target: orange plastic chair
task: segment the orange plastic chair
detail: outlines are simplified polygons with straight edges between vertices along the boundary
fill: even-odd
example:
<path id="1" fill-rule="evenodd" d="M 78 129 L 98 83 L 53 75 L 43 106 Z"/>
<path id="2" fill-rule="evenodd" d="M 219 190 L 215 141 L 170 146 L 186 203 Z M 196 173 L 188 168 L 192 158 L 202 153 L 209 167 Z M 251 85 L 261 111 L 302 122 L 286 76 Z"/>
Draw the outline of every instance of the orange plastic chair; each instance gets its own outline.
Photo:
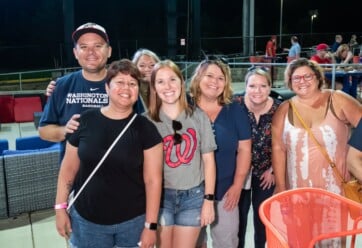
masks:
<path id="1" fill-rule="evenodd" d="M 300 188 L 282 192 L 272 196 L 263 202 L 259 209 L 259 215 L 266 228 L 267 247 L 276 248 L 297 248 L 328 247 L 346 247 L 349 243 L 351 247 L 355 247 L 356 239 L 356 234 L 362 234 L 362 205 L 337 194 L 329 192 L 325 190 L 316 188 Z M 359 238 L 362 236 L 357 237 L 360 244 Z"/>

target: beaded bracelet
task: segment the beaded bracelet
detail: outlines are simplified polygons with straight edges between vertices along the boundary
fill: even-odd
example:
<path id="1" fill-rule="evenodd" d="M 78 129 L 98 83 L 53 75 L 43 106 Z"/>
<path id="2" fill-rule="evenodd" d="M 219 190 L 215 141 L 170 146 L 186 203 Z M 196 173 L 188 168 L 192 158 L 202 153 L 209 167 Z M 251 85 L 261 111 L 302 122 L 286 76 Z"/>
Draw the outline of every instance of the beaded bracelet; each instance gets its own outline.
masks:
<path id="1" fill-rule="evenodd" d="M 61 209 L 66 209 L 68 207 L 68 203 L 66 202 L 58 204 L 56 204 L 54 205 L 54 209 L 56 210 Z"/>

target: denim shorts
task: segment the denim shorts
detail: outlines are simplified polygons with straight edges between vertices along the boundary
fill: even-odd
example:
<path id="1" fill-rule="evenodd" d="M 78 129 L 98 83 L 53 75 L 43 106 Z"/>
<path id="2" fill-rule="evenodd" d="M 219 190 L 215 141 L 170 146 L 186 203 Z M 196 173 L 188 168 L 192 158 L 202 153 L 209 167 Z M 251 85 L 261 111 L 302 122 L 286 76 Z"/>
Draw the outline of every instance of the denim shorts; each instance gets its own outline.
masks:
<path id="1" fill-rule="evenodd" d="M 202 205 L 204 200 L 204 183 L 201 183 L 200 185 L 190 189 L 186 190 L 164 189 L 162 203 L 162 208 L 160 209 L 159 220 L 159 224 L 163 226 L 170 226 L 174 225 L 183 226 L 192 226 L 197 227 L 201 226 L 200 220 L 201 210 Z"/>
<path id="2" fill-rule="evenodd" d="M 69 243 L 71 248 L 106 248 L 115 247 L 119 248 L 123 247 L 132 248 L 138 247 L 137 243 L 140 241 L 141 232 L 144 230 L 145 215 L 142 215 L 127 221 L 123 222 L 119 224 L 107 225 L 102 225 L 93 223 L 81 217 L 73 206 L 70 210 L 71 223 L 72 227 L 72 231 Z"/>

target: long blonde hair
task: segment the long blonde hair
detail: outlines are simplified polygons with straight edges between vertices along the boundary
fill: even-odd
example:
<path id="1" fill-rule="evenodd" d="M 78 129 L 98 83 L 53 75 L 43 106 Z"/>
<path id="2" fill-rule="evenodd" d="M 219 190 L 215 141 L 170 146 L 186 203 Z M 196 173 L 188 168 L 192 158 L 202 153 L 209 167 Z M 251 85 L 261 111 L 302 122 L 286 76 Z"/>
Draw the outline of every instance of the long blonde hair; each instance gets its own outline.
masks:
<path id="1" fill-rule="evenodd" d="M 210 65 L 214 65 L 218 66 L 221 70 L 225 77 L 225 87 L 222 93 L 217 99 L 218 99 L 218 103 L 219 105 L 223 105 L 228 104 L 232 102 L 232 97 L 233 93 L 231 84 L 232 82 L 230 69 L 228 65 L 219 60 L 203 60 L 197 67 L 191 79 L 190 89 L 190 93 L 195 104 L 197 104 L 200 99 L 201 95 L 200 83 L 203 76 L 204 76 L 207 69 Z"/>
<path id="2" fill-rule="evenodd" d="M 337 49 L 335 53 L 335 55 L 336 57 L 341 59 L 345 59 L 345 57 L 342 57 L 342 53 L 345 51 L 348 51 L 346 52 L 350 51 L 349 45 L 347 44 L 341 44 Z M 348 55 L 347 53 L 346 58 Z"/>

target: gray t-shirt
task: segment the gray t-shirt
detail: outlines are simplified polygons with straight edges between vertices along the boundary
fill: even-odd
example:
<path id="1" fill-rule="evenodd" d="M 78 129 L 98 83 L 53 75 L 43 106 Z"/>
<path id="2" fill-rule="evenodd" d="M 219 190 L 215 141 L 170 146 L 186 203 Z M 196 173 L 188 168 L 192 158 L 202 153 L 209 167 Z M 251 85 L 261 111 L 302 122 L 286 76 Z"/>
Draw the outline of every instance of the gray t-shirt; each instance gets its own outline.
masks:
<path id="1" fill-rule="evenodd" d="M 174 131 L 172 125 L 172 120 L 164 113 L 160 110 L 160 116 L 161 122 L 155 122 L 151 120 L 156 126 L 163 139 L 164 161 L 164 187 L 171 189 L 184 190 L 192 188 L 199 185 L 204 179 L 204 167 L 201 155 L 207 153 L 214 151 L 216 147 L 214 136 L 210 122 L 207 116 L 199 109 L 197 107 L 191 116 L 186 116 L 186 112 L 182 112 L 175 120 L 181 122 L 182 128 L 176 132 L 182 136 L 182 140 L 181 144 L 174 145 Z"/>

